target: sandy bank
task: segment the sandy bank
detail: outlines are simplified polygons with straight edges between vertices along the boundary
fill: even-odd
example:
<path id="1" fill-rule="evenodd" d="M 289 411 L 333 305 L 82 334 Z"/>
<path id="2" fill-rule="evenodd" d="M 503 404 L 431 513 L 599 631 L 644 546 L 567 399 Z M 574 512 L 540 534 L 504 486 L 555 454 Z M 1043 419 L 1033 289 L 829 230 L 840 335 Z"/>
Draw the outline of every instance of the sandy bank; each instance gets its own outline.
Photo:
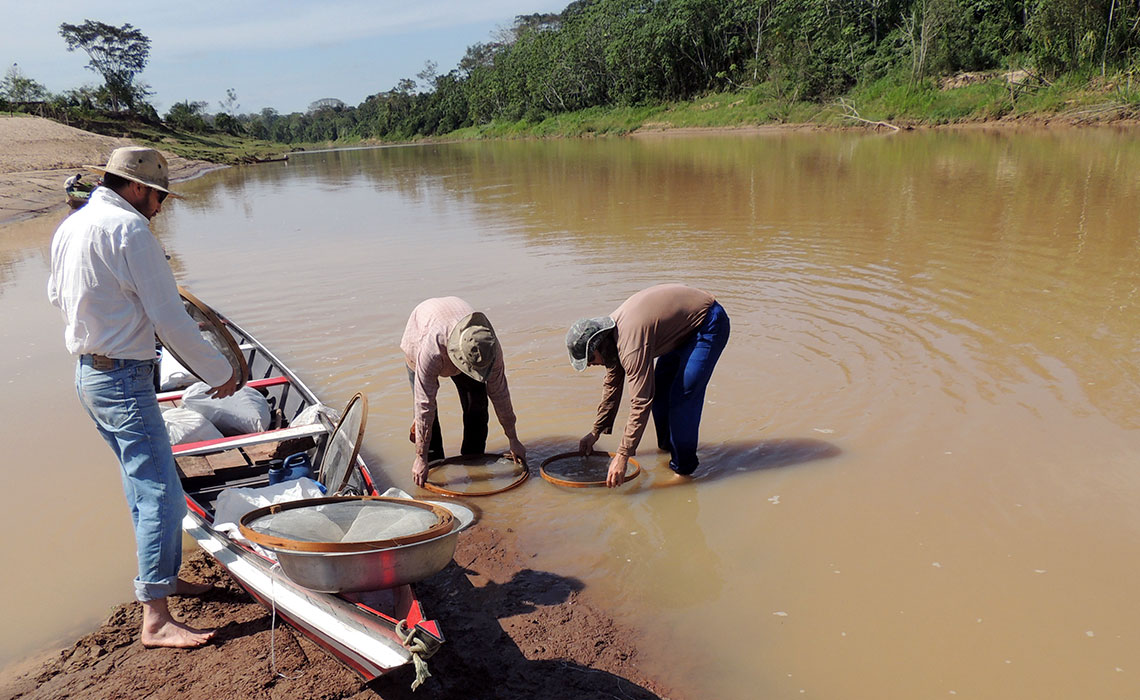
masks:
<path id="1" fill-rule="evenodd" d="M 111 151 L 119 146 L 138 145 L 132 140 L 94 134 L 39 117 L 0 115 L 0 224 L 44 214 L 65 208 L 64 180 L 78 172 L 87 172 L 84 166 L 105 163 Z M 190 160 L 165 152 L 175 180 L 185 180 L 221 166 L 203 161 Z"/>
<path id="2" fill-rule="evenodd" d="M 277 620 L 274 628 L 271 612 L 254 602 L 214 561 L 198 550 L 185 561 L 184 577 L 215 583 L 215 590 L 202 599 L 171 598 L 174 614 L 194 625 L 220 629 L 214 643 L 196 650 L 145 650 L 137 638 L 142 611 L 136 602 L 116 607 L 101 627 L 65 649 L 0 672 L 0 698 L 51 700 L 67 698 L 216 700 L 220 698 L 299 700 L 432 698 L 438 700 L 480 698 L 569 700 L 608 697 L 642 700 L 668 697 L 664 690 L 647 678 L 637 665 L 637 640 L 584 598 L 581 581 L 527 568 L 511 534 L 477 526 L 462 535 L 453 564 L 416 587 L 427 612 L 441 622 L 447 642 L 428 662 L 432 677 L 413 695 L 409 688 L 415 673 L 409 666 L 367 685 L 314 644 Z"/>

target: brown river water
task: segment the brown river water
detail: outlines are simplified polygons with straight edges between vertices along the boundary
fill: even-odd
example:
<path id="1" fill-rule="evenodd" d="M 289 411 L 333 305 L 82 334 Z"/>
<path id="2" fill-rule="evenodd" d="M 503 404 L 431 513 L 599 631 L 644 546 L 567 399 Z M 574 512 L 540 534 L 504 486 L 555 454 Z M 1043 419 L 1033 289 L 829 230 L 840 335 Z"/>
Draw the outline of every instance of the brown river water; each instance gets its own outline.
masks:
<path id="1" fill-rule="evenodd" d="M 427 296 L 459 295 L 487 313 L 501 337 L 520 430 L 534 462 L 573 447 L 590 426 L 603 379 L 597 367 L 578 375 L 569 366 L 562 338 L 572 320 L 610 312 L 631 293 L 651 284 L 676 280 L 715 292 L 732 319 L 732 336 L 711 381 L 702 427 L 702 468 L 692 483 L 670 485 L 667 458 L 646 439 L 639 457 L 646 473 L 620 490 L 566 489 L 535 478 L 514 491 L 480 500 L 486 523 L 515 529 L 536 568 L 576 578 L 637 635 L 647 673 L 695 698 L 1140 698 L 1140 327 L 1140 146 L 1131 130 L 971 131 L 881 134 L 808 132 L 423 146 L 301 154 L 284 163 L 225 170 L 182 185 L 191 198 L 168 206 L 155 222 L 181 283 L 259 336 L 334 406 L 363 390 L 371 402 L 365 450 L 380 477 L 411 491 L 410 395 L 398 345 L 409 310 Z M 0 230 L 0 347 L 7 486 L 0 497 L 7 535 L 0 545 L 0 662 L 10 662 L 95 626 L 111 605 L 130 599 L 134 554 L 115 463 L 76 403 L 60 320 L 44 296 L 53 215 Z M 458 447 L 458 400 L 445 386 L 440 399 L 445 445 Z M 489 448 L 507 445 L 493 420 Z"/>

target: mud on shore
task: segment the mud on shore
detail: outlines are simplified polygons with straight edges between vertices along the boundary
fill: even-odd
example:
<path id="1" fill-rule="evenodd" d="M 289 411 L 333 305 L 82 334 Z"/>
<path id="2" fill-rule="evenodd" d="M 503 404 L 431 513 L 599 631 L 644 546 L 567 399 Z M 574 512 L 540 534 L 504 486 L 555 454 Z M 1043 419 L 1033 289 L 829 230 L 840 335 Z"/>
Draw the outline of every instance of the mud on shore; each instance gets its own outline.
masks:
<path id="1" fill-rule="evenodd" d="M 581 698 L 636 700 L 677 697 L 647 677 L 638 666 L 637 639 L 588 601 L 578 580 L 527 568 L 510 531 L 504 532 L 476 525 L 461 535 L 454 561 L 446 569 L 416 586 L 426 612 L 440 622 L 447 642 L 427 661 L 432 676 L 413 694 L 414 669 L 410 665 L 367 684 L 321 649 L 260 606 L 203 551 L 188 556 L 183 568 L 184 578 L 215 583 L 215 589 L 202 598 L 170 598 L 173 612 L 193 626 L 218 628 L 214 642 L 196 650 L 144 649 L 138 639 L 141 609 L 136 602 L 117 606 L 99 629 L 35 665 L 0 674 L 0 698 L 54 700 L 63 698 L 216 700 L 222 698 L 301 700 L 429 698 L 439 700 L 483 698 L 571 700 Z"/>

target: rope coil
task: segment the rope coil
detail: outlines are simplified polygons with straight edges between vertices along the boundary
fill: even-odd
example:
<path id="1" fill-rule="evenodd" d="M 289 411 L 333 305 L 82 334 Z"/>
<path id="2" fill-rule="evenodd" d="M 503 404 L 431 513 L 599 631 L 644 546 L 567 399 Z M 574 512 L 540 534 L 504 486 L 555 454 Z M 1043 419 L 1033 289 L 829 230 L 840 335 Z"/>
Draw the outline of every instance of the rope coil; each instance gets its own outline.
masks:
<path id="1" fill-rule="evenodd" d="M 426 661 L 434 652 L 430 651 L 422 639 L 413 639 L 416 630 L 408 628 L 406 619 L 398 621 L 395 631 L 403 646 L 410 652 L 417 676 L 410 687 L 413 692 L 431 676 Z"/>

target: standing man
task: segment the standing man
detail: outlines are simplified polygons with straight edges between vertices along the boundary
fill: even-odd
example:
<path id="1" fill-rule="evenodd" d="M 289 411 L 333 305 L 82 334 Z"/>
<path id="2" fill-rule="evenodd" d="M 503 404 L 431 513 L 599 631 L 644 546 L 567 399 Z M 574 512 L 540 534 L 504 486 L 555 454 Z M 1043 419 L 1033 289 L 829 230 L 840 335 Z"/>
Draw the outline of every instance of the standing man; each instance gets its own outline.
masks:
<path id="1" fill-rule="evenodd" d="M 601 434 L 611 433 L 621 399 L 623 378 L 630 384 L 630 410 L 623 438 L 608 468 L 607 485 L 612 488 L 623 484 L 628 458 L 634 455 L 652 410 L 659 447 L 671 453 L 670 468 L 679 475 L 691 475 L 699 463 L 696 453 L 699 426 L 707 384 L 729 336 L 730 319 L 711 293 L 679 284 L 662 284 L 638 292 L 621 304 L 610 316 L 578 320 L 569 330 L 566 341 L 572 367 L 581 372 L 588 365 L 606 366 L 603 394 L 592 431 L 580 440 L 580 453 L 589 454 Z"/>
<path id="2" fill-rule="evenodd" d="M 76 388 L 81 402 L 120 462 L 122 482 L 135 529 L 138 564 L 135 593 L 143 608 L 142 643 L 148 647 L 196 647 L 206 643 L 215 632 L 192 628 L 172 618 L 167 602 L 169 594 L 194 595 L 209 589 L 177 578 L 181 563 L 181 524 L 186 505 L 154 387 L 156 333 L 213 386 L 211 394 L 219 399 L 233 394 L 238 380 L 228 361 L 202 338 L 196 323 L 186 313 L 162 247 L 147 224 L 158 213 L 165 198 L 171 196 L 167 161 L 157 150 L 127 146 L 113 151 L 105 168 L 91 168 L 104 174 L 102 186 L 93 191 L 87 204 L 60 224 L 52 241 L 48 297 L 64 316 L 66 348 L 77 357 Z"/>
<path id="3" fill-rule="evenodd" d="M 422 488 L 428 475 L 428 462 L 444 458 L 444 454 L 436 401 L 440 377 L 450 377 L 457 388 L 463 413 L 463 436 L 461 455 L 484 455 L 488 430 L 488 397 L 493 404 L 514 458 L 525 462 L 526 451 L 516 434 L 516 417 L 513 411 L 499 342 L 486 316 L 456 297 L 426 299 L 412 311 L 401 342 L 414 397 L 414 418 L 409 438 L 415 445 L 416 454 L 413 466 L 413 479 Z"/>

